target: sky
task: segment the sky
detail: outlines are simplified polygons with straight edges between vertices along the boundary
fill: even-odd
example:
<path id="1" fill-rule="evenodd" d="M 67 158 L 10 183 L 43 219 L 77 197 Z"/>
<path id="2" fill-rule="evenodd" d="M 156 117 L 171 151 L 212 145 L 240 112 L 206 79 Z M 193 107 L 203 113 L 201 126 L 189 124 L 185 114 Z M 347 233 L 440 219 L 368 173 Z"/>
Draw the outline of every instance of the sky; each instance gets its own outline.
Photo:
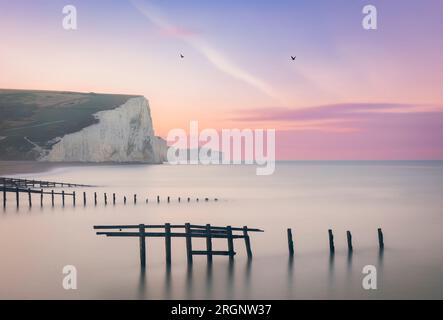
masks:
<path id="1" fill-rule="evenodd" d="M 188 130 L 190 120 L 198 120 L 200 128 L 263 128 L 276 129 L 277 158 L 281 160 L 374 159 L 443 159 L 443 18 L 443 2 L 439 0 L 333 0 L 261 0 L 225 1 L 187 0 L 122 0 L 118 1 L 54 0 L 0 0 L 0 88 L 60 90 L 144 95 L 149 100 L 156 133 L 165 138 L 170 129 L 181 128 Z M 78 29 L 68 31 L 62 28 L 63 8 L 67 3 L 77 7 Z M 373 4 L 378 11 L 378 30 L 362 29 L 363 6 Z"/>

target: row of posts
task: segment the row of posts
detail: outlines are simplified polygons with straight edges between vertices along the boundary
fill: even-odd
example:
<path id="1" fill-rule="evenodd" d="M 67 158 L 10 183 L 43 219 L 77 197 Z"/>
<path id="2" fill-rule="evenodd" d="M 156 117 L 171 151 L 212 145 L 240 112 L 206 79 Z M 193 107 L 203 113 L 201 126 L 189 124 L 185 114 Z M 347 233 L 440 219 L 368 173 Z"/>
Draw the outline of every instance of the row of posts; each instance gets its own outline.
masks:
<path id="1" fill-rule="evenodd" d="M 17 187 L 16 192 L 16 206 L 19 207 L 20 203 L 20 192 L 26 192 L 28 196 L 29 207 L 32 207 L 32 193 L 39 193 L 40 195 L 40 205 L 43 206 L 43 198 L 44 192 L 41 188 L 40 192 L 32 191 L 30 188 L 26 191 L 20 191 Z M 76 192 L 74 191 L 71 193 L 67 193 L 63 190 L 61 193 L 62 201 L 62 205 L 65 206 L 65 196 L 72 196 L 73 207 L 76 205 Z M 6 187 L 3 190 L 3 207 L 6 208 L 7 199 L 6 194 Z M 55 203 L 55 195 L 54 190 L 51 190 L 51 203 L 53 207 Z M 83 205 L 86 206 L 87 200 L 86 192 L 83 192 Z M 94 204 L 97 205 L 98 203 L 98 197 L 97 192 L 94 192 Z M 108 203 L 108 198 L 107 193 L 104 193 L 104 204 L 107 205 Z M 116 195 L 114 192 L 112 195 L 112 202 L 114 206 L 116 203 Z M 133 203 L 137 205 L 137 194 L 133 194 Z M 123 198 L 123 202 L 126 206 L 127 201 L 127 197 L 125 195 Z M 157 196 L 156 201 L 158 203 L 162 202 L 160 196 Z M 166 200 L 168 204 L 171 202 L 171 198 L 169 195 Z M 187 197 L 184 201 L 191 202 L 191 198 Z M 204 202 L 209 202 L 209 198 L 204 198 Z M 182 201 L 182 197 L 178 197 L 178 202 Z M 200 202 L 199 198 L 196 198 L 196 202 Z M 219 201 L 215 197 L 214 201 Z M 148 199 L 146 199 L 146 203 L 149 203 Z"/>
<path id="2" fill-rule="evenodd" d="M 292 229 L 288 228 L 287 231 L 288 247 L 289 251 L 289 255 L 292 257 L 294 254 L 294 244 L 292 232 Z M 329 243 L 330 253 L 333 254 L 335 253 L 334 235 L 331 229 L 328 230 Z M 348 252 L 351 253 L 353 252 L 352 235 L 350 231 L 347 231 L 346 234 L 347 240 Z M 378 239 L 380 251 L 384 249 L 384 240 L 383 233 L 381 228 L 378 228 Z"/>

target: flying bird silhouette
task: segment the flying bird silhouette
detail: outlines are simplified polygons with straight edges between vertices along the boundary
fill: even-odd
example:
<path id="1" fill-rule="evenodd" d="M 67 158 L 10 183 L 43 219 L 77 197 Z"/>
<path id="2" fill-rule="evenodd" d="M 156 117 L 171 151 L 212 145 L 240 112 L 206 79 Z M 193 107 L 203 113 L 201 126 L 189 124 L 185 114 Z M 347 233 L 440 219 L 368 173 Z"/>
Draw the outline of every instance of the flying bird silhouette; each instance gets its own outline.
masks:
<path id="1" fill-rule="evenodd" d="M 294 62 L 296 58 L 296 56 L 291 56 L 291 58 Z"/>
<path id="2" fill-rule="evenodd" d="M 183 53 L 182 55 L 181 53 L 180 56 L 183 60 L 184 56 Z"/>

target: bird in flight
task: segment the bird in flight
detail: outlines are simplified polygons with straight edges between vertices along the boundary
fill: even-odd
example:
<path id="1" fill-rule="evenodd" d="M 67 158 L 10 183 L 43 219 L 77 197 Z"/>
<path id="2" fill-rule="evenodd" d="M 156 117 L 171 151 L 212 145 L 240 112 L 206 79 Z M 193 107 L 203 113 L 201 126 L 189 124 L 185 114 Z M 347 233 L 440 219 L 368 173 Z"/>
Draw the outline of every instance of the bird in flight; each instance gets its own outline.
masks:
<path id="1" fill-rule="evenodd" d="M 294 62 L 296 58 L 296 56 L 291 56 L 291 58 Z"/>
<path id="2" fill-rule="evenodd" d="M 183 60 L 184 56 L 183 53 L 182 55 L 181 53 L 180 56 Z"/>

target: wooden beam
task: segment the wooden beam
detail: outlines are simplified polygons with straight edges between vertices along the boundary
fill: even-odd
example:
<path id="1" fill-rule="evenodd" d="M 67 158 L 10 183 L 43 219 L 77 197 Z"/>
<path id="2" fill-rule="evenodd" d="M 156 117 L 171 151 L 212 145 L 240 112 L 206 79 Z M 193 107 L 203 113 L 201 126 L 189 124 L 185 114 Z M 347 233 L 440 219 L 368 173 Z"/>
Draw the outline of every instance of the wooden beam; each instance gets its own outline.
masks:
<path id="1" fill-rule="evenodd" d="M 232 228 L 231 226 L 227 226 L 227 235 L 228 251 L 232 253 L 234 253 L 234 244 L 233 239 Z M 233 258 L 233 254 L 229 255 L 230 260 L 234 259 Z"/>
<path id="2" fill-rule="evenodd" d="M 192 245 L 191 230 L 190 223 L 186 223 L 185 226 L 186 247 L 187 251 L 187 260 L 189 265 L 192 264 L 193 260 L 192 255 Z"/>
<path id="3" fill-rule="evenodd" d="M 248 259 L 252 259 L 252 253 L 250 241 L 250 238 L 248 234 L 248 230 L 247 226 L 244 226 L 243 228 L 243 232 L 245 244 L 247 255 Z"/>
<path id="4" fill-rule="evenodd" d="M 206 226 L 206 246 L 208 254 L 207 255 L 207 261 L 208 263 L 212 263 L 213 259 L 212 256 L 213 255 L 212 244 L 211 226 L 212 225 L 208 224 Z"/>
<path id="5" fill-rule="evenodd" d="M 384 238 L 383 233 L 381 228 L 378 228 L 378 233 L 379 247 L 380 249 L 384 249 Z"/>
<path id="6" fill-rule="evenodd" d="M 287 230 L 288 245 L 289 253 L 289 255 L 292 257 L 294 254 L 294 247 L 293 240 L 292 231 L 289 227 Z"/>
<path id="7" fill-rule="evenodd" d="M 141 268 L 144 269 L 146 268 L 146 239 L 144 235 L 145 232 L 145 228 L 144 224 L 140 224 L 139 229 L 139 233 L 140 251 L 140 258 Z"/>
<path id="8" fill-rule="evenodd" d="M 347 231 L 347 238 L 348 252 L 352 252 L 353 250 L 352 240 L 352 236 L 350 231 Z"/>
<path id="9" fill-rule="evenodd" d="M 211 251 L 211 255 L 231 256 L 233 256 L 237 253 L 230 251 Z M 192 254 L 195 255 L 205 255 L 209 256 L 209 252 L 207 251 L 192 251 Z"/>
<path id="10" fill-rule="evenodd" d="M 171 265 L 171 227 L 170 223 L 166 223 L 164 227 L 165 227 L 165 247 L 166 263 L 167 265 Z"/>
<path id="11" fill-rule="evenodd" d="M 334 237 L 331 229 L 329 229 L 328 232 L 329 238 L 329 242 L 330 252 L 332 255 L 335 251 L 334 241 Z"/>

